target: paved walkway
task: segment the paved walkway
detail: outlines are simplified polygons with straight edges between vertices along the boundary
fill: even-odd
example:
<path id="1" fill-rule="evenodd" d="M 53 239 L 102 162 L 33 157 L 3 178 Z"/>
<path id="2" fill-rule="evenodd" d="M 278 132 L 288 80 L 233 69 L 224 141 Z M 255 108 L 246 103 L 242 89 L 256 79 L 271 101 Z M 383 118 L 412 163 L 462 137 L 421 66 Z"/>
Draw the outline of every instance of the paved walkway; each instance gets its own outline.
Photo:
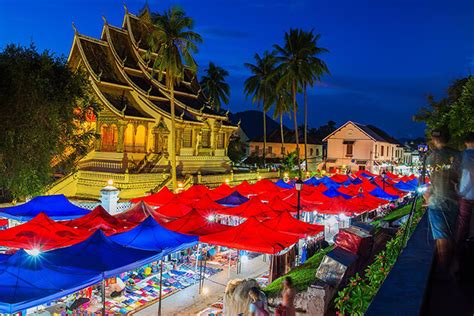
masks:
<path id="1" fill-rule="evenodd" d="M 236 267 L 231 267 L 230 278 L 229 278 L 227 266 L 219 273 L 212 276 L 204 281 L 204 287 L 207 291 L 206 295 L 198 293 L 199 287 L 198 283 L 193 285 L 166 298 L 162 302 L 162 316 L 176 315 L 185 316 L 194 315 L 215 302 L 224 295 L 225 287 L 229 279 L 242 278 L 254 278 L 259 276 L 268 271 L 269 267 L 269 261 L 267 256 L 267 262 L 262 261 L 264 256 L 259 256 L 256 258 L 252 259 L 245 263 L 242 263 L 242 271 L 237 276 Z M 138 312 L 133 315 L 141 316 L 158 315 L 158 302 Z"/>

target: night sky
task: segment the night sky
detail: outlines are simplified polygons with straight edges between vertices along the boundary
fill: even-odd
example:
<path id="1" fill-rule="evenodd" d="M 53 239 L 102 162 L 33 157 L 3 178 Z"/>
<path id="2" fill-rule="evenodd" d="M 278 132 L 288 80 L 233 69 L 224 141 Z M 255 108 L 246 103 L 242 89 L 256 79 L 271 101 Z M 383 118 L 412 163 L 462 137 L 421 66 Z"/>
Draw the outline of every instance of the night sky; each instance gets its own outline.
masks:
<path id="1" fill-rule="evenodd" d="M 348 120 L 377 125 L 398 137 L 413 137 L 422 135 L 424 125 L 412 122 L 411 117 L 422 106 L 426 104 L 426 96 L 430 93 L 441 97 L 449 83 L 474 71 L 474 0 L 397 0 L 360 1 L 348 0 L 341 1 L 299 0 L 197 0 L 176 1 L 160 0 L 149 2 L 151 9 L 160 11 L 174 4 L 180 4 L 196 22 L 195 30 L 201 34 L 204 40 L 196 59 L 202 70 L 210 60 L 230 71 L 229 81 L 232 89 L 230 108 L 234 112 L 254 108 L 250 100 L 243 95 L 243 82 L 249 74 L 243 66 L 243 62 L 252 62 L 254 54 L 272 48 L 273 43 L 282 43 L 284 32 L 292 28 L 312 29 L 323 35 L 319 45 L 329 49 L 330 53 L 323 56 L 331 71 L 331 76 L 327 76 L 309 93 L 310 125 L 316 126 L 331 120 L 341 124 Z M 70 23 L 74 21 L 80 33 L 98 38 L 103 24 L 101 16 L 105 16 L 110 24 L 121 26 L 124 10 L 121 0 L 92 0 L 82 1 L 60 0 L 0 0 L 0 48 L 11 42 L 26 45 L 33 41 L 39 49 L 48 49 L 59 54 L 68 55 L 73 39 L 73 30 Z M 130 12 L 136 13 L 143 5 L 145 1 L 125 0 Z"/>

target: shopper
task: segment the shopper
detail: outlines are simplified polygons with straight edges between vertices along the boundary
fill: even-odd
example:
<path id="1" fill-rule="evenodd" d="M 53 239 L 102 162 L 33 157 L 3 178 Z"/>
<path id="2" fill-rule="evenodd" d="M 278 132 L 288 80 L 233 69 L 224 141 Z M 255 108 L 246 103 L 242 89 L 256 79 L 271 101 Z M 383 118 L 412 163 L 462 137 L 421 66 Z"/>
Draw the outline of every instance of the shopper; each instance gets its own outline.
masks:
<path id="1" fill-rule="evenodd" d="M 449 272 L 453 250 L 454 235 L 458 212 L 458 197 L 457 192 L 459 181 L 459 152 L 447 147 L 449 140 L 449 135 L 446 129 L 441 129 L 432 131 L 431 138 L 433 148 L 427 158 L 427 165 L 430 176 L 431 185 L 425 195 L 425 199 L 428 204 L 428 214 L 432 231 L 433 237 L 436 241 L 436 254 L 437 258 L 436 275 L 437 279 L 449 279 Z"/>
<path id="2" fill-rule="evenodd" d="M 262 293 L 257 287 L 253 287 L 249 290 L 249 294 L 251 301 L 249 308 L 249 315 L 252 316 L 268 316 L 270 315 L 266 309 L 265 302 L 263 298 L 262 300 Z"/>
<path id="3" fill-rule="evenodd" d="M 296 314 L 294 303 L 295 298 L 296 294 L 296 291 L 293 284 L 291 277 L 286 276 L 281 284 L 283 284 L 282 295 L 282 302 L 278 306 L 275 315 L 278 316 L 295 316 Z"/>
<path id="4" fill-rule="evenodd" d="M 463 243 L 469 236 L 469 227 L 472 214 L 474 210 L 474 131 L 465 136 L 465 140 L 464 140 L 466 148 L 462 154 L 461 163 L 461 175 L 459 189 L 460 200 L 459 203 L 459 213 L 457 222 L 456 239 L 456 243 Z"/>

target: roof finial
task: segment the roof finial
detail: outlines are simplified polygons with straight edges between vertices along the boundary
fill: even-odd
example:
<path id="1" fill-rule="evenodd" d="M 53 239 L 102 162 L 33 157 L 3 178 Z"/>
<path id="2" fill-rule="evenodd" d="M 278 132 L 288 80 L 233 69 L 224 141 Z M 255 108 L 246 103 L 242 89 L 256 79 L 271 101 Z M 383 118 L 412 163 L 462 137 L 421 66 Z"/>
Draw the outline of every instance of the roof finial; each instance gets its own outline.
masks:
<path id="1" fill-rule="evenodd" d="M 237 124 L 239 128 L 241 124 L 241 119 L 240 118 Z"/>
<path id="2" fill-rule="evenodd" d="M 148 97 L 149 96 L 151 91 L 152 91 L 153 86 L 151 84 L 150 87 L 147 92 Z"/>
<path id="3" fill-rule="evenodd" d="M 76 27 L 74 22 L 72 22 L 72 27 L 76 35 L 77 33 L 78 35 L 78 31 Z"/>
<path id="4" fill-rule="evenodd" d="M 102 18 L 104 22 L 104 24 L 108 25 L 106 24 L 108 24 L 105 16 L 103 15 L 102 14 Z"/>
<path id="5" fill-rule="evenodd" d="M 123 1 L 123 5 L 125 12 L 125 14 L 128 14 L 128 9 L 125 3 L 125 1 Z"/>
<path id="6" fill-rule="evenodd" d="M 205 109 L 205 105 L 203 105 L 200 110 L 201 115 L 204 109 Z"/>

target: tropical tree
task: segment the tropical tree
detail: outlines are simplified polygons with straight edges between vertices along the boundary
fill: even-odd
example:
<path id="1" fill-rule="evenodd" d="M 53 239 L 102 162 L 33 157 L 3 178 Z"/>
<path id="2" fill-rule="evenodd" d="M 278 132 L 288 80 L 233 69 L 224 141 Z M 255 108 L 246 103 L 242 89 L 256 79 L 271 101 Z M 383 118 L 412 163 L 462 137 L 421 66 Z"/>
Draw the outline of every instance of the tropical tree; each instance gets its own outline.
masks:
<path id="1" fill-rule="evenodd" d="M 298 91 L 304 84 L 308 80 L 313 77 L 313 73 L 307 63 L 309 54 L 310 56 L 314 50 L 314 43 L 308 42 L 306 33 L 299 29 L 290 29 L 290 31 L 285 33 L 283 47 L 275 44 L 274 47 L 277 54 L 276 59 L 279 64 L 277 70 L 281 75 L 277 89 L 278 88 L 283 85 L 289 85 L 291 88 L 291 93 L 293 108 L 293 117 L 294 123 L 297 158 L 299 176 L 301 177 L 301 169 L 299 143 L 299 135 L 297 119 L 297 104 L 296 100 Z"/>
<path id="2" fill-rule="evenodd" d="M 175 116 L 175 101 L 174 92 L 175 86 L 180 84 L 184 77 L 185 70 L 196 72 L 197 66 L 192 54 L 198 51 L 197 44 L 202 42 L 201 36 L 193 31 L 194 23 L 193 19 L 187 16 L 184 10 L 179 7 L 175 6 L 167 10 L 162 14 L 156 14 L 144 15 L 148 19 L 144 22 L 152 24 L 149 42 L 152 54 L 156 54 L 158 58 L 154 58 L 153 68 L 160 82 L 164 76 L 170 99 L 171 129 L 171 148 L 170 152 L 171 162 L 171 173 L 173 189 L 176 190 L 177 186 L 176 169 L 176 139 Z"/>
<path id="3" fill-rule="evenodd" d="M 265 51 L 262 57 L 258 54 L 254 55 L 255 64 L 247 63 L 243 64 L 253 73 L 250 77 L 245 80 L 244 85 L 244 89 L 246 96 L 252 95 L 252 102 L 259 106 L 261 103 L 263 112 L 263 136 L 264 140 L 263 151 L 263 164 L 266 165 L 266 114 L 270 108 L 273 102 L 273 97 L 274 93 L 271 91 L 275 89 L 272 79 L 274 75 L 276 67 L 276 62 L 275 57 L 272 53 Z"/>
<path id="4" fill-rule="evenodd" d="M 282 158 L 285 158 L 285 144 L 283 122 L 283 115 L 291 113 L 291 94 L 290 90 L 287 86 L 281 85 L 277 90 L 275 87 L 275 93 L 274 110 L 273 115 L 275 119 L 279 118 L 280 125 L 281 147 Z M 277 83 L 273 86 L 277 87 Z M 277 76 L 274 77 L 277 78 Z"/>
<path id="5" fill-rule="evenodd" d="M 225 82 L 225 78 L 230 74 L 226 70 L 220 67 L 215 65 L 213 62 L 209 62 L 209 67 L 205 70 L 206 74 L 201 79 L 200 84 L 205 95 L 207 95 L 212 108 L 220 112 L 220 110 L 222 103 L 227 104 L 229 101 L 230 92 L 230 88 L 229 84 Z"/>
<path id="6" fill-rule="evenodd" d="M 303 45 L 309 46 L 304 51 L 307 55 L 305 59 L 305 67 L 308 67 L 309 72 L 307 78 L 302 77 L 302 82 L 304 97 L 304 141 L 305 167 L 308 172 L 307 138 L 308 138 L 308 116 L 307 93 L 308 86 L 313 87 L 316 82 L 325 74 L 329 74 L 328 68 L 325 62 L 318 58 L 318 55 L 328 52 L 328 50 L 318 46 L 318 42 L 321 36 L 320 34 L 313 34 L 313 30 L 306 32 L 302 31 L 302 39 Z"/>
<path id="7" fill-rule="evenodd" d="M 75 166 L 75 162 L 91 149 L 91 145 L 97 136 L 92 122 L 100 109 L 91 96 L 90 83 L 86 74 L 80 70 L 76 71 L 69 67 L 65 58 L 56 56 L 47 51 L 38 52 L 34 45 L 27 47 L 8 45 L 0 53 L 0 116 L 2 120 L 2 131 L 0 135 L 0 194 L 6 200 L 22 198 L 40 193 L 53 181 L 53 172 L 69 173 Z"/>

